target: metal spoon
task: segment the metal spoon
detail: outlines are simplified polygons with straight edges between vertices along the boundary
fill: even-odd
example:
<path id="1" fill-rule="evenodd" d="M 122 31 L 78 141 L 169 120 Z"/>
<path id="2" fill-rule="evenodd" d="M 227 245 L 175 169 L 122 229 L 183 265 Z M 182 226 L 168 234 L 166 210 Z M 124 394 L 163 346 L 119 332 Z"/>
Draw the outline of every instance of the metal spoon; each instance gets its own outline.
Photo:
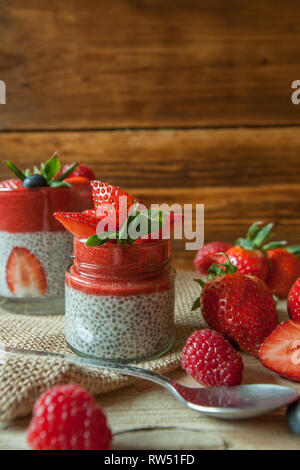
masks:
<path id="1" fill-rule="evenodd" d="M 289 404 L 297 400 L 299 396 L 296 390 L 290 387 L 278 385 L 264 384 L 257 384 L 226 387 L 186 387 L 164 376 L 151 371 L 138 367 L 108 362 L 96 359 L 35 350 L 32 350 L 10 347 L 0 344 L 0 351 L 13 354 L 24 354 L 60 358 L 75 364 L 91 366 L 103 369 L 110 369 L 122 374 L 148 380 L 164 387 L 176 398 L 190 408 L 216 418 L 227 419 L 240 419 L 249 418 L 265 414 Z"/>

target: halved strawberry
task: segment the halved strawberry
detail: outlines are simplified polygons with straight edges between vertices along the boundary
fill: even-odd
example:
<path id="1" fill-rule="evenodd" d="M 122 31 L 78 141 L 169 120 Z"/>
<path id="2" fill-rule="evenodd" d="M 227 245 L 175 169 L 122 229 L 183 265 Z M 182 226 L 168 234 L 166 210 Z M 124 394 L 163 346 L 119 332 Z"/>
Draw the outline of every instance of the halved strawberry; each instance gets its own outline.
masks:
<path id="1" fill-rule="evenodd" d="M 5 179 L 7 180 L 0 181 L 0 188 L 2 188 L 10 190 L 14 190 L 18 189 L 23 188 L 23 184 L 21 180 L 19 179 Z"/>
<path id="2" fill-rule="evenodd" d="M 289 320 L 280 324 L 274 329 L 261 346 L 259 350 L 259 357 L 263 365 L 282 376 L 296 381 L 300 381 L 300 321 L 293 321 Z"/>
<path id="3" fill-rule="evenodd" d="M 11 293 L 17 297 L 39 297 L 45 295 L 47 288 L 47 278 L 43 267 L 39 260 L 27 248 L 21 247 L 14 247 L 8 259 L 6 267 L 6 282 Z"/>
<path id="4" fill-rule="evenodd" d="M 81 212 L 81 213 L 89 216 L 96 219 L 100 220 L 101 218 L 98 217 L 96 211 L 96 209 L 88 209 Z"/>
<path id="5" fill-rule="evenodd" d="M 119 219 L 119 218 L 125 223 L 131 208 L 138 202 L 140 204 L 139 209 L 145 209 L 146 207 L 140 200 L 119 188 L 104 182 L 95 180 L 91 182 L 93 199 L 97 214 L 100 218 L 108 216 L 116 217 L 117 228 Z"/>
<path id="6" fill-rule="evenodd" d="M 53 215 L 67 230 L 80 239 L 85 239 L 91 236 L 96 234 L 96 228 L 98 223 L 100 219 L 86 213 L 84 213 L 88 211 L 82 212 L 55 212 Z"/>

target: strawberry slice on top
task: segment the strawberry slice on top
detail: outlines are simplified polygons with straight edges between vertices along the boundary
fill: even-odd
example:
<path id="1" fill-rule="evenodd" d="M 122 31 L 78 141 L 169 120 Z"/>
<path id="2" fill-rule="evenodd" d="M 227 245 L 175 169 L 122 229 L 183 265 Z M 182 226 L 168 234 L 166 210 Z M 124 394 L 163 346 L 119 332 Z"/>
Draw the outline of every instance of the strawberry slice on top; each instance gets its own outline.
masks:
<path id="1" fill-rule="evenodd" d="M 91 182 L 92 190 L 92 194 L 94 206 L 99 217 L 111 216 L 112 217 L 116 216 L 117 228 L 120 215 L 120 209 L 126 213 L 121 214 L 122 219 L 126 220 L 128 216 L 130 209 L 137 203 L 139 203 L 141 209 L 147 207 L 143 203 L 134 196 L 120 189 L 120 188 L 104 182 L 95 180 Z M 121 205 L 124 200 L 124 206 Z"/>
<path id="2" fill-rule="evenodd" d="M 95 216 L 93 209 L 88 211 L 80 212 L 55 212 L 54 217 L 70 232 L 75 236 L 80 239 L 86 239 L 96 234 L 96 228 L 98 223 L 100 219 Z"/>
<path id="3" fill-rule="evenodd" d="M 47 279 L 46 274 L 42 265 L 35 255 L 26 248 L 22 247 L 14 247 L 8 259 L 6 266 L 6 280 L 8 288 L 13 295 L 17 297 L 39 297 L 45 295 L 47 288 Z"/>
<path id="4" fill-rule="evenodd" d="M 300 382 L 300 321 L 293 321 L 289 320 L 280 324 L 274 329 L 261 346 L 259 350 L 259 357 L 263 365 L 273 371 L 286 378 Z"/>
<path id="5" fill-rule="evenodd" d="M 23 185 L 21 180 L 17 179 L 5 179 L 7 180 L 0 181 L 0 189 L 13 190 L 15 190 L 23 188 Z"/>

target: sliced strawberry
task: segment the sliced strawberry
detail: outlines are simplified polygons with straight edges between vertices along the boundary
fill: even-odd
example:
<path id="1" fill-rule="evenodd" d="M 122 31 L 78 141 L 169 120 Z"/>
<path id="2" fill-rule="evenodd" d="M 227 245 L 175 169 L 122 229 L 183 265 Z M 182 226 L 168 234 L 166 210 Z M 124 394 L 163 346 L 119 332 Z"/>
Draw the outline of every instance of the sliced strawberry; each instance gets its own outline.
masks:
<path id="1" fill-rule="evenodd" d="M 2 188 L 10 190 L 14 190 L 18 189 L 23 188 L 23 184 L 21 180 L 19 179 L 5 179 L 7 180 L 0 181 L 0 188 Z"/>
<path id="2" fill-rule="evenodd" d="M 300 381 L 300 321 L 293 321 L 289 320 L 278 325 L 267 338 L 261 346 L 259 350 L 259 357 L 263 365 L 282 376 L 296 381 Z"/>
<path id="3" fill-rule="evenodd" d="M 116 218 L 117 228 L 119 219 L 125 222 L 131 209 L 137 202 L 140 203 L 139 209 L 144 209 L 147 207 L 135 197 L 115 186 L 99 181 L 91 181 L 92 193 L 95 208 L 96 208 L 98 217 L 103 217 L 110 216 Z"/>
<path id="4" fill-rule="evenodd" d="M 81 213 L 89 216 L 96 219 L 100 220 L 101 218 L 98 217 L 95 209 L 88 209 L 81 212 Z"/>
<path id="5" fill-rule="evenodd" d="M 39 297 L 45 295 L 47 288 L 47 278 L 43 267 L 38 259 L 27 249 L 23 247 L 14 247 L 8 259 L 6 267 L 6 281 L 11 293 L 17 297 Z"/>
<path id="6" fill-rule="evenodd" d="M 55 212 L 54 216 L 67 230 L 80 239 L 85 239 L 91 236 L 96 234 L 96 228 L 98 223 L 100 219 L 85 213 L 86 212 Z"/>

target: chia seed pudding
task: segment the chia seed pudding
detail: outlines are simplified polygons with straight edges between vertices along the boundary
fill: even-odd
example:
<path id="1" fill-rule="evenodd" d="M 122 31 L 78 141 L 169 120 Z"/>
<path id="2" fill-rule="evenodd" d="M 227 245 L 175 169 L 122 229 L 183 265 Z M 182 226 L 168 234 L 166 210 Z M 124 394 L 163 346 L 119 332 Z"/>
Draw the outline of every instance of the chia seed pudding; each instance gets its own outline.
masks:
<path id="1" fill-rule="evenodd" d="M 53 214 L 57 209 L 70 211 L 90 207 L 92 203 L 89 181 L 87 185 L 76 186 L 65 188 L 57 188 L 47 187 L 7 189 L 0 188 L 0 284 L 1 308 L 19 313 L 34 313 L 38 314 L 53 313 L 64 313 L 64 273 L 70 264 L 70 255 L 72 251 L 72 235 L 68 232 L 54 219 Z"/>
<path id="2" fill-rule="evenodd" d="M 174 334 L 174 273 L 169 265 L 169 240 L 160 240 L 153 243 L 127 246 L 120 246 L 113 244 L 107 244 L 100 247 L 87 247 L 82 241 L 74 239 L 74 264 L 66 274 L 65 310 L 66 314 L 66 339 L 71 348 L 82 355 L 120 362 L 136 362 L 160 356 L 172 346 Z"/>

